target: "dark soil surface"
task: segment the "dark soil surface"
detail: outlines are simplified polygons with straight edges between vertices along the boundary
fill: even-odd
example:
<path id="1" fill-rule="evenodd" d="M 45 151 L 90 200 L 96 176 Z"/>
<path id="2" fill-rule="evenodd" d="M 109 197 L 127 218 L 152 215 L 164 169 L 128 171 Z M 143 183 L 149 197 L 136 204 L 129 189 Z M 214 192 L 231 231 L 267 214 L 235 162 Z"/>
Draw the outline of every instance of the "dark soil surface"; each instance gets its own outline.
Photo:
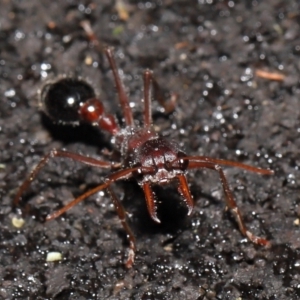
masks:
<path id="1" fill-rule="evenodd" d="M 300 299 L 300 209 L 299 205 L 300 91 L 300 5 L 298 0 L 249 1 L 169 0 L 127 1 L 128 19 L 122 21 L 112 0 L 82 1 L 15 1 L 1 0 L 0 5 L 0 213 L 0 299 L 163 299 Z M 152 68 L 157 79 L 164 88 L 179 95 L 175 112 L 166 116 L 157 102 L 152 103 L 155 128 L 164 136 L 176 140 L 189 155 L 205 155 L 238 161 L 275 170 L 274 176 L 263 176 L 234 168 L 223 168 L 249 230 L 271 241 L 270 248 L 254 245 L 241 235 L 234 217 L 226 211 L 224 197 L 218 174 L 210 170 L 189 171 L 188 178 L 196 205 L 192 216 L 186 217 L 186 209 L 174 184 L 156 188 L 162 225 L 155 224 L 148 215 L 142 191 L 134 181 L 118 182 L 114 188 L 126 208 L 132 229 L 136 236 L 138 250 L 134 267 L 128 271 L 124 266 L 128 243 L 108 195 L 103 193 L 92 196 L 55 220 L 43 223 L 45 215 L 56 210 L 78 195 L 102 182 L 109 171 L 89 167 L 66 159 L 52 159 L 34 182 L 22 202 L 31 205 L 23 227 L 19 229 L 12 225 L 13 216 L 12 199 L 23 180 L 44 154 L 56 148 L 108 159 L 107 153 L 112 149 L 109 136 L 86 125 L 78 127 L 55 125 L 39 110 L 38 91 L 46 82 L 64 74 L 83 77 L 95 87 L 107 110 L 121 117 L 111 73 L 106 59 L 92 48 L 79 24 L 83 20 L 89 20 L 97 36 L 104 42 L 115 47 L 115 56 L 128 91 L 136 120 L 142 121 L 142 75 L 145 68 Z M 279 81 L 257 76 L 260 70 L 284 75 Z M 62 252 L 62 261 L 46 262 L 46 255 L 52 251 Z"/>

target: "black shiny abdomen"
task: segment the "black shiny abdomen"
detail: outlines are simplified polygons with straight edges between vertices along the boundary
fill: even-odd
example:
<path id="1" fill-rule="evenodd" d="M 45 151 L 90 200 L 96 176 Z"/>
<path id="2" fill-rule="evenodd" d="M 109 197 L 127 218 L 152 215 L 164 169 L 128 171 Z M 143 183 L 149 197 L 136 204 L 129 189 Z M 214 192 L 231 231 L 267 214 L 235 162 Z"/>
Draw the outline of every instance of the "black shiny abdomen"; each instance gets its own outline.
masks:
<path id="1" fill-rule="evenodd" d="M 65 123 L 73 123 L 78 122 L 80 118 L 79 113 L 79 109 L 81 105 L 89 99 L 94 98 L 95 94 L 93 88 L 89 84 L 84 81 L 79 79 L 69 78 L 64 78 L 52 83 L 50 83 L 44 86 L 41 93 L 41 99 L 44 111 L 50 117 L 55 121 Z"/>

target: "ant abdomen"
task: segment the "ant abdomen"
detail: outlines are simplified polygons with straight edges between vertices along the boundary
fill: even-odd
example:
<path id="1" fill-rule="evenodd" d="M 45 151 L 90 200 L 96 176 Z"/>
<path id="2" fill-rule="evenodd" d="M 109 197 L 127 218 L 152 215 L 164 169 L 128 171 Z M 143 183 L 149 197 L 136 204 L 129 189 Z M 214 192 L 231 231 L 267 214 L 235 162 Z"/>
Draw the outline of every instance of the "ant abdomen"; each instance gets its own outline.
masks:
<path id="1" fill-rule="evenodd" d="M 67 77 L 58 80 L 55 82 L 46 84 L 43 88 L 41 92 L 41 100 L 43 109 L 46 114 L 52 119 L 57 122 L 60 122 L 66 124 L 74 124 L 78 123 L 81 119 L 80 112 L 80 108 L 87 100 L 95 98 L 95 94 L 94 90 L 87 82 L 80 79 Z"/>
<path id="2" fill-rule="evenodd" d="M 55 82 L 46 84 L 41 91 L 41 100 L 44 112 L 52 119 L 57 122 L 65 124 L 73 124 L 75 125 L 82 121 L 98 126 L 102 129 L 114 134 L 119 130 L 114 117 L 110 114 L 106 114 L 102 102 L 96 98 L 94 90 L 86 81 L 76 78 L 67 77 L 58 80 Z"/>

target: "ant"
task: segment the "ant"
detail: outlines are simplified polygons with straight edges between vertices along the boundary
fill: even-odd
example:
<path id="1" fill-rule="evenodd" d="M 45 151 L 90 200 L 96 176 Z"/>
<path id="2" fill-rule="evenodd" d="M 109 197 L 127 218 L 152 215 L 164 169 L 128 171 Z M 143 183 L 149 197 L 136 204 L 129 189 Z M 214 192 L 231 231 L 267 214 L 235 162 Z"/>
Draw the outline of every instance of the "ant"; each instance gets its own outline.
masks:
<path id="1" fill-rule="evenodd" d="M 27 190 L 42 168 L 54 157 L 68 158 L 95 167 L 114 170 L 111 174 L 107 176 L 102 183 L 73 200 L 63 207 L 47 216 L 46 221 L 54 219 L 61 215 L 88 197 L 102 190 L 107 190 L 115 207 L 116 212 L 127 235 L 129 242 L 128 257 L 125 266 L 130 269 L 134 263 L 136 248 L 135 238 L 126 220 L 126 211 L 111 187 L 116 181 L 135 178 L 144 192 L 148 211 L 150 216 L 156 223 L 160 223 L 157 213 L 156 197 L 152 189 L 153 184 L 163 185 L 175 180 L 178 184 L 178 190 L 183 198 L 188 210 L 187 214 L 191 215 L 194 206 L 194 202 L 186 178 L 188 170 L 204 168 L 218 172 L 224 192 L 227 206 L 235 216 L 241 233 L 255 244 L 264 246 L 269 245 L 269 241 L 254 235 L 247 228 L 243 221 L 241 213 L 235 201 L 227 180 L 221 166 L 231 166 L 264 175 L 274 174 L 272 170 L 259 168 L 233 161 L 212 158 L 205 156 L 187 156 L 175 141 L 170 141 L 158 135 L 154 130 L 152 124 L 151 107 L 152 95 L 156 98 L 166 111 L 172 111 L 175 106 L 174 98 L 167 102 L 163 101 L 158 83 L 150 70 L 145 70 L 143 76 L 143 99 L 144 103 L 143 120 L 143 126 L 137 126 L 134 121 L 128 98 L 118 72 L 112 47 L 102 46 L 92 30 L 89 22 L 85 21 L 81 24 L 89 39 L 100 51 L 104 52 L 112 70 L 120 105 L 123 113 L 125 126 L 121 128 L 113 115 L 107 113 L 101 100 L 96 98 L 93 88 L 82 79 L 66 77 L 45 85 L 41 92 L 41 100 L 45 113 L 56 122 L 75 124 L 86 122 L 112 135 L 116 151 L 120 153 L 121 162 L 110 162 L 66 151 L 54 149 L 44 156 L 20 187 L 13 201 L 14 206 L 18 206 L 23 193 Z"/>

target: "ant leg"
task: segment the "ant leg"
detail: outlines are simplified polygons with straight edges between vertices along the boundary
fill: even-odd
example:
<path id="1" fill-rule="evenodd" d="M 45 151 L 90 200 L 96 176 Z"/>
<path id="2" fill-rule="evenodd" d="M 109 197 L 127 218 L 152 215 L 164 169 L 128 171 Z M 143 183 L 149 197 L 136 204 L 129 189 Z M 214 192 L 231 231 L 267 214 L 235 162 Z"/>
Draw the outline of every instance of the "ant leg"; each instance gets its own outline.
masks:
<path id="1" fill-rule="evenodd" d="M 40 170 L 47 164 L 50 159 L 50 158 L 59 157 L 63 157 L 72 159 L 88 165 L 103 168 L 110 168 L 115 165 L 112 163 L 96 159 L 78 154 L 65 151 L 64 151 L 53 149 L 48 154 L 44 156 L 38 164 L 31 172 L 29 176 L 25 180 L 20 187 L 13 201 L 13 206 L 18 206 L 20 200 L 22 195 L 29 187 L 31 183 L 36 177 Z"/>
<path id="2" fill-rule="evenodd" d="M 96 36 L 93 30 L 89 21 L 87 20 L 85 20 L 80 22 L 81 27 L 83 28 L 90 42 L 91 42 L 98 48 L 99 52 L 102 52 L 105 46 L 100 41 Z"/>
<path id="3" fill-rule="evenodd" d="M 193 198 L 190 192 L 187 181 L 186 176 L 182 174 L 178 174 L 177 177 L 179 181 L 179 185 L 178 189 L 180 193 L 184 198 L 184 202 L 185 201 L 188 208 L 188 215 L 190 215 L 191 214 L 193 210 L 194 204 Z"/>
<path id="4" fill-rule="evenodd" d="M 240 168 L 244 169 L 248 171 L 264 175 L 273 175 L 275 171 L 268 169 L 264 169 L 252 166 L 234 161 L 220 159 L 216 159 L 204 156 L 186 156 L 179 159 L 187 160 L 189 163 L 189 169 L 194 168 L 198 168 L 198 164 L 205 163 L 209 163 L 217 165 L 222 165 Z"/>
<path id="5" fill-rule="evenodd" d="M 118 70 L 115 59 L 113 55 L 113 50 L 111 47 L 103 46 L 99 40 L 94 33 L 93 29 L 92 29 L 89 21 L 86 20 L 81 22 L 81 25 L 87 35 L 88 38 L 97 48 L 100 53 L 104 51 L 107 58 L 109 62 L 111 70 L 112 70 L 120 104 L 123 111 L 125 121 L 126 125 L 130 127 L 134 127 L 134 122 L 131 108 L 130 107 L 128 98 L 126 93 L 121 79 L 119 75 Z"/>
<path id="6" fill-rule="evenodd" d="M 127 221 L 126 220 L 126 212 L 122 204 L 119 199 L 116 195 L 111 188 L 106 188 L 109 193 L 113 202 L 116 211 L 123 227 L 127 235 L 127 236 L 129 243 L 129 251 L 127 260 L 125 264 L 127 268 L 131 268 L 134 262 L 135 255 L 136 249 L 136 243 L 134 235 Z"/>
<path id="7" fill-rule="evenodd" d="M 148 69 L 144 71 L 143 79 L 144 81 L 144 126 L 145 128 L 149 128 L 152 124 L 152 120 L 151 105 L 152 100 L 151 98 L 152 96 L 150 84 L 152 83 L 153 73 Z"/>
<path id="8" fill-rule="evenodd" d="M 152 98 L 151 86 L 152 84 L 154 95 L 154 97 L 165 110 L 166 113 L 170 113 L 170 112 L 174 111 L 177 99 L 177 95 L 175 94 L 171 94 L 171 97 L 169 101 L 165 101 L 163 94 L 160 88 L 158 83 L 155 78 L 152 71 L 148 69 L 144 71 L 143 81 L 144 79 L 144 125 L 146 128 L 151 126 L 152 124 L 151 104 Z"/>
<path id="9" fill-rule="evenodd" d="M 151 73 L 151 77 L 153 88 L 154 97 L 164 109 L 166 113 L 170 113 L 174 111 L 178 97 L 178 95 L 174 93 L 171 93 L 170 98 L 168 101 L 165 101 L 165 97 L 164 97 L 160 87 L 152 72 Z"/>
<path id="10" fill-rule="evenodd" d="M 159 85 L 154 77 L 153 72 L 148 69 L 144 71 L 143 81 L 144 79 L 144 127 L 147 128 L 151 126 L 152 125 L 152 121 L 151 104 L 152 100 L 151 83 L 153 88 L 154 94 L 154 96 L 162 107 L 164 108 L 166 113 L 170 113 L 170 112 L 174 111 L 177 99 L 177 95 L 173 94 L 171 96 L 170 100 L 166 102 L 160 89 Z"/>
<path id="11" fill-rule="evenodd" d="M 149 182 L 144 182 L 143 185 L 143 189 L 146 199 L 147 208 L 150 216 L 156 223 L 161 223 L 157 216 L 157 209 L 155 195 L 153 191 Z"/>
<path id="12" fill-rule="evenodd" d="M 124 86 L 120 78 L 114 57 L 112 48 L 108 47 L 105 48 L 105 53 L 108 59 L 111 68 L 113 73 L 116 86 L 120 104 L 123 111 L 124 115 L 125 122 L 127 126 L 134 127 L 134 122 L 131 108 L 130 107 L 128 98 L 125 91 Z"/>
<path id="13" fill-rule="evenodd" d="M 214 166 L 214 167 L 216 171 L 220 172 L 219 173 L 225 195 L 227 207 L 233 212 L 236 217 L 239 227 L 240 230 L 244 236 L 249 237 L 247 238 L 253 242 L 253 243 L 261 245 L 266 246 L 270 244 L 269 241 L 263 238 L 256 236 L 249 231 L 246 227 L 243 221 L 241 213 L 234 199 L 228 183 L 224 173 L 221 167 L 217 165 Z"/>
<path id="14" fill-rule="evenodd" d="M 213 163 L 202 161 L 195 162 L 195 161 L 188 166 L 189 170 L 191 168 L 205 168 L 212 169 L 218 172 L 220 177 L 224 192 L 227 206 L 232 212 L 235 216 L 240 230 L 242 234 L 248 238 L 251 242 L 264 246 L 268 246 L 270 243 L 269 241 L 263 238 L 256 236 L 248 230 L 245 224 L 244 223 L 241 213 L 235 201 L 232 193 L 229 186 L 228 182 L 222 169 L 219 165 Z M 263 170 L 263 169 L 257 169 L 259 170 Z M 268 170 L 264 170 L 265 171 L 270 171 Z"/>
<path id="15" fill-rule="evenodd" d="M 134 168 L 130 168 L 118 171 L 109 176 L 105 179 L 105 182 L 94 188 L 86 192 L 80 196 L 76 198 L 60 209 L 54 212 L 46 217 L 46 221 L 49 221 L 56 218 L 61 215 L 74 206 L 88 197 L 102 190 L 106 189 L 110 185 L 115 182 L 119 180 L 126 179 L 130 178 L 133 172 L 137 171 L 140 168 L 136 167 Z"/>

